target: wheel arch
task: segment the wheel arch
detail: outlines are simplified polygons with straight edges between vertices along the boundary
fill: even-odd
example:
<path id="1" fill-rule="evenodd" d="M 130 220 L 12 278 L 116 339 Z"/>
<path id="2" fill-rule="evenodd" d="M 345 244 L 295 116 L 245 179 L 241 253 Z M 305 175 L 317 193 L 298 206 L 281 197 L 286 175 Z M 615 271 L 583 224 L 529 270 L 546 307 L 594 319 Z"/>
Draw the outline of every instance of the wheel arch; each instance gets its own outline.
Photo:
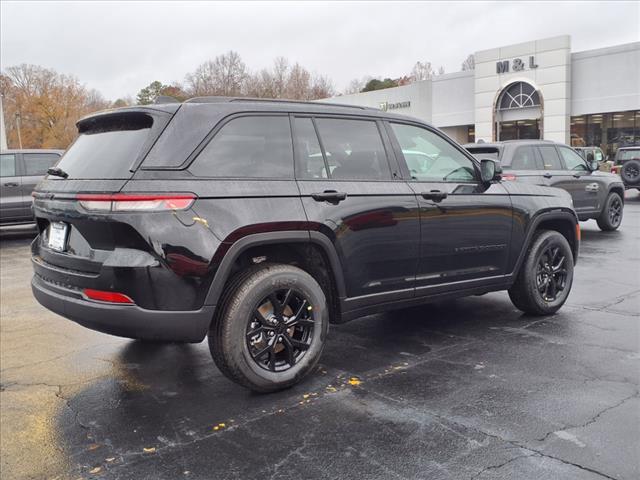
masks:
<path id="1" fill-rule="evenodd" d="M 216 305 L 220 298 L 228 282 L 238 270 L 248 263 L 251 264 L 258 257 L 265 257 L 266 261 L 295 264 L 313 276 L 321 285 L 328 295 L 332 310 L 332 317 L 335 321 L 339 321 L 340 315 L 340 299 L 345 297 L 346 293 L 342 267 L 336 251 L 331 240 L 321 233 L 313 231 L 279 231 L 252 234 L 242 237 L 226 248 L 223 258 L 217 269 L 205 300 L 205 305 Z"/>
<path id="2" fill-rule="evenodd" d="M 513 278 L 516 278 L 523 263 L 535 234 L 540 231 L 545 230 L 551 230 L 556 231 L 563 235 L 567 240 L 571 248 L 575 265 L 577 262 L 580 242 L 579 225 L 576 215 L 573 211 L 567 210 L 554 210 L 539 213 L 532 219 L 521 250 L 514 268 L 513 274 Z"/>

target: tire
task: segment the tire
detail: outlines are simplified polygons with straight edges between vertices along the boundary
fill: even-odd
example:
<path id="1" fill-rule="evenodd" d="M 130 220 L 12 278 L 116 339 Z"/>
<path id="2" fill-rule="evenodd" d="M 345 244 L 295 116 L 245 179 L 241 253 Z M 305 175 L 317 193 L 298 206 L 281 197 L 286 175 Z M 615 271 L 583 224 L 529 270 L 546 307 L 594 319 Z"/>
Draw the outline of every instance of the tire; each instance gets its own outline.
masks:
<path id="1" fill-rule="evenodd" d="M 322 353 L 329 324 L 329 310 L 324 292 L 312 276 L 300 269 L 290 265 L 272 264 L 252 267 L 242 272 L 233 279 L 223 293 L 219 313 L 212 323 L 208 337 L 209 348 L 214 361 L 223 374 L 232 380 L 256 392 L 271 392 L 287 388 L 299 382 L 315 367 Z M 254 358 L 261 351 L 267 351 L 264 355 Z M 296 324 L 292 327 L 287 326 L 289 321 Z M 269 295 L 276 295 L 274 300 L 269 299 Z"/>
<path id="2" fill-rule="evenodd" d="M 549 315 L 558 311 L 566 301 L 571 289 L 574 269 L 573 254 L 566 238 L 560 232 L 547 230 L 536 233 L 529 247 L 515 282 L 508 291 L 510 299 L 517 308 L 528 314 L 535 315 Z M 549 282 L 544 282 L 544 275 L 552 271 L 542 267 L 546 260 L 552 260 L 548 262 L 552 267 L 558 264 L 562 267 L 553 277 L 556 286 L 557 296 L 552 298 Z M 555 259 L 551 258 L 556 249 L 558 253 Z M 562 275 L 561 270 L 565 271 Z"/>
<path id="3" fill-rule="evenodd" d="M 618 193 L 610 192 L 605 202 L 599 217 L 596 220 L 599 227 L 602 231 L 613 231 L 620 227 L 622 220 L 624 204 L 621 197 Z"/>
<path id="4" fill-rule="evenodd" d="M 620 175 L 622 179 L 625 186 L 632 187 L 640 187 L 640 160 L 636 159 L 632 159 L 625 162 L 621 168 Z"/>

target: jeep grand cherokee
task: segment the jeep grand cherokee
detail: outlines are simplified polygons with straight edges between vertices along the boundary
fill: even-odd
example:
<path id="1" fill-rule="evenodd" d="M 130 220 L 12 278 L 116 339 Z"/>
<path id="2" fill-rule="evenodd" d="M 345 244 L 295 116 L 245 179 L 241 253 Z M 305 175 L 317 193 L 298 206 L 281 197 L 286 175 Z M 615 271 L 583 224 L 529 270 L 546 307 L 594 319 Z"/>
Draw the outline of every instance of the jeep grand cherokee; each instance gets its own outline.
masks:
<path id="1" fill-rule="evenodd" d="M 144 340 L 199 342 L 207 335 L 213 359 L 226 376 L 256 391 L 274 391 L 294 384 L 311 371 L 320 358 L 329 324 L 391 309 L 506 289 L 517 308 L 535 315 L 554 314 L 569 296 L 580 235 L 570 196 L 563 190 L 503 181 L 493 159 L 478 160 L 438 130 L 415 119 L 372 109 L 327 104 L 202 97 L 181 103 L 124 108 L 95 114 L 78 121 L 79 137 L 34 193 L 39 235 L 32 244 L 34 295 L 43 306 L 84 326 L 107 333 Z"/>

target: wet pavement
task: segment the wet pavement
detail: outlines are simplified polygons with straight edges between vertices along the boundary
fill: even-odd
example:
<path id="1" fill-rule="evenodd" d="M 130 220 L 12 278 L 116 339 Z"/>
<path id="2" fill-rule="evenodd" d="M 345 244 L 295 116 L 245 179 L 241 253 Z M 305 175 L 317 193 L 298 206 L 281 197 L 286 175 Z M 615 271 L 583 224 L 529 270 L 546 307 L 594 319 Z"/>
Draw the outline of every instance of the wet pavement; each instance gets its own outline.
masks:
<path id="1" fill-rule="evenodd" d="M 593 221 L 583 223 L 583 243 L 570 301 L 555 317 L 537 318 L 521 315 L 502 292 L 369 317 L 331 328 L 320 367 L 306 382 L 283 393 L 256 395 L 223 378 L 211 360 L 207 345 L 150 345 L 91 332 L 39 307 L 30 292 L 29 237 L 4 236 L 0 242 L 1 317 L 0 348 L 1 479 L 53 478 L 156 479 L 308 479 L 502 479 L 640 479 L 640 196 L 628 191 L 623 226 L 617 233 L 601 233 Z"/>

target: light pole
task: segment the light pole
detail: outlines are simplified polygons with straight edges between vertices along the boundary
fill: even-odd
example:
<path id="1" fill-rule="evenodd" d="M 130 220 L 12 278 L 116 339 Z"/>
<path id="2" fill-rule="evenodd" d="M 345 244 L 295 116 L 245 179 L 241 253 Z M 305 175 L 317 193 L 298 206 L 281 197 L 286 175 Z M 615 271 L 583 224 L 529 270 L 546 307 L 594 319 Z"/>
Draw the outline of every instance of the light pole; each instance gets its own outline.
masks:
<path id="1" fill-rule="evenodd" d="M 17 131 L 19 145 L 19 149 L 23 150 L 21 135 L 21 114 L 18 112 L 16 112 L 15 115 Z"/>

